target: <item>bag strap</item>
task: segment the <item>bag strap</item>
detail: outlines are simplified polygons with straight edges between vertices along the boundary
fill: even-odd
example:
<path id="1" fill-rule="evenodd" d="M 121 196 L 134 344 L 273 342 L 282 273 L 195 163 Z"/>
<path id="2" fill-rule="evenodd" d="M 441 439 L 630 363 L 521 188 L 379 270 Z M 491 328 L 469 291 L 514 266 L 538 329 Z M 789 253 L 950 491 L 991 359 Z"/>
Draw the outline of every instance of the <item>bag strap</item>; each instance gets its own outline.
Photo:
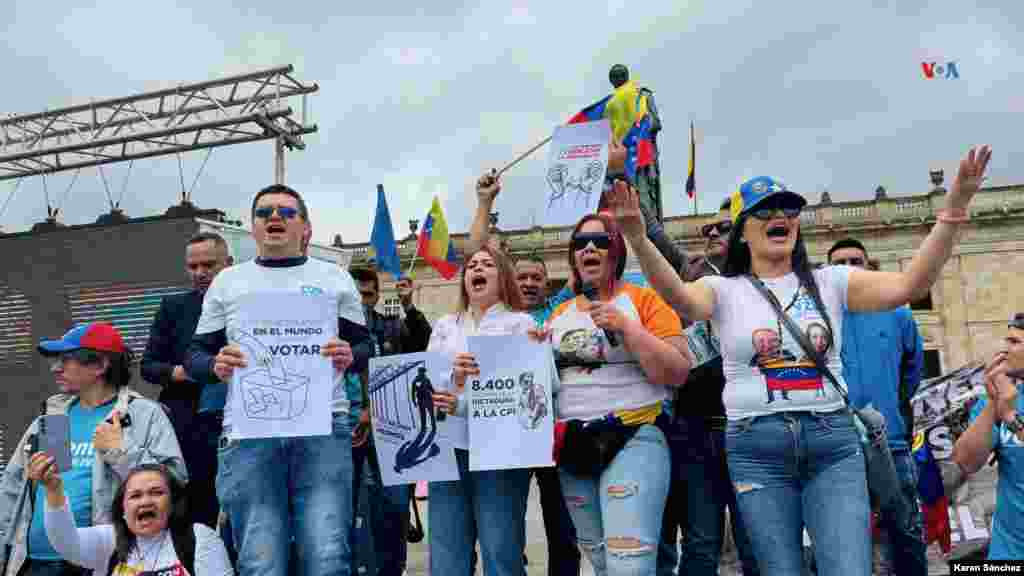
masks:
<path id="1" fill-rule="evenodd" d="M 847 393 L 842 389 L 833 373 L 826 364 L 823 357 L 811 344 L 809 340 L 796 323 L 782 308 L 777 298 L 764 284 L 761 280 L 749 275 L 745 276 L 758 291 L 771 305 L 777 316 L 800 345 L 804 352 L 814 363 L 819 372 L 826 376 L 829 381 L 842 398 L 848 408 L 850 404 Z"/>
<path id="2" fill-rule="evenodd" d="M 418 531 L 422 532 L 422 526 L 420 514 L 417 501 L 416 501 L 415 494 L 412 499 L 412 507 L 414 515 L 415 521 L 415 526 Z"/>

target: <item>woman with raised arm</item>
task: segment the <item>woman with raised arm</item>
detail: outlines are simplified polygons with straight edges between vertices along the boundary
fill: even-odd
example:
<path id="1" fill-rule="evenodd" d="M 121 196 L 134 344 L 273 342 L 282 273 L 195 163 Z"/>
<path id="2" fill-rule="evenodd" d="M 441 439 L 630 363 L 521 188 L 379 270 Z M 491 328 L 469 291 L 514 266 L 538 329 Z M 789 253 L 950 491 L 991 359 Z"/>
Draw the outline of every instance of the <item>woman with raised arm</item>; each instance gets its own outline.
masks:
<path id="1" fill-rule="evenodd" d="M 429 503 L 430 573 L 436 575 L 471 576 L 475 543 L 479 541 L 484 574 L 496 576 L 522 576 L 524 572 L 525 514 L 529 488 L 529 472 L 525 469 L 470 471 L 468 450 L 455 448 L 460 477 L 457 481 L 429 483 Z M 449 414 L 466 414 L 466 400 L 463 393 L 467 378 L 481 374 L 476 360 L 468 350 L 467 336 L 525 334 L 536 324 L 530 316 L 520 311 L 520 298 L 511 265 L 504 253 L 485 245 L 467 253 L 461 276 L 458 312 L 441 317 L 434 326 L 427 350 L 445 353 L 453 358 L 452 382 L 447 391 L 437 391 L 432 395 L 435 406 Z"/>
<path id="2" fill-rule="evenodd" d="M 557 353 L 560 381 L 556 404 L 555 453 L 563 494 L 582 548 L 598 576 L 655 575 L 663 512 L 671 479 L 670 453 L 663 429 L 667 419 L 661 410 L 670 386 L 680 386 L 687 380 L 690 364 L 679 316 L 651 289 L 622 282 L 626 258 L 625 242 L 614 218 L 605 212 L 584 216 L 573 231 L 568 252 L 569 267 L 573 270 L 575 298 L 557 307 L 539 337 L 549 335 Z"/>
<path id="3" fill-rule="evenodd" d="M 217 533 L 203 524 L 192 524 L 188 517 L 185 487 L 161 464 L 145 464 L 132 470 L 118 488 L 111 506 L 112 523 L 77 529 L 65 495 L 62 479 L 52 458 L 45 453 L 36 453 L 29 463 L 29 476 L 46 487 L 46 502 L 44 519 L 47 537 L 53 547 L 66 561 L 90 570 L 96 575 L 163 574 L 202 576 L 230 576 L 234 574 L 224 545 Z"/>
<path id="4" fill-rule="evenodd" d="M 769 576 L 801 573 L 802 532 L 805 525 L 814 543 L 819 575 L 869 576 L 871 569 L 868 497 L 864 456 L 851 414 L 829 380 L 806 356 L 802 347 L 763 292 L 763 287 L 805 335 L 811 324 L 823 325 L 827 333 L 824 364 L 844 389 L 840 359 L 843 310 L 872 311 L 896 308 L 927 294 L 951 254 L 957 227 L 968 220 L 967 208 L 985 172 L 992 151 L 986 146 L 967 153 L 935 224 L 904 272 L 881 272 L 840 266 L 812 269 L 801 233 L 799 215 L 807 201 L 768 176 L 745 181 L 731 199 L 733 223 L 723 277 L 707 277 L 685 284 L 645 237 L 635 192 L 622 185 L 617 186 L 610 203 L 650 283 L 675 309 L 692 321 L 710 320 L 721 341 L 726 384 L 723 395 L 728 421 L 726 444 L 731 478 L 761 572 Z"/>

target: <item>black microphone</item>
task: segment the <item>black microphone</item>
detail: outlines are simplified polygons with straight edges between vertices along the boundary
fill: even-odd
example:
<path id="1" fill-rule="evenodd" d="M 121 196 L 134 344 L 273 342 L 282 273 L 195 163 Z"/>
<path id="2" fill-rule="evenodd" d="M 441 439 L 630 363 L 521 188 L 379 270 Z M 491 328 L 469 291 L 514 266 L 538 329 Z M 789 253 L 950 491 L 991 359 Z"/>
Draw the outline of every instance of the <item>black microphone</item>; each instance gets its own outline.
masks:
<path id="1" fill-rule="evenodd" d="M 589 300 L 593 302 L 599 301 L 599 292 L 596 286 L 588 281 L 582 283 L 581 292 Z M 618 346 L 617 338 L 613 332 L 606 329 L 603 329 L 604 334 L 611 346 Z"/>

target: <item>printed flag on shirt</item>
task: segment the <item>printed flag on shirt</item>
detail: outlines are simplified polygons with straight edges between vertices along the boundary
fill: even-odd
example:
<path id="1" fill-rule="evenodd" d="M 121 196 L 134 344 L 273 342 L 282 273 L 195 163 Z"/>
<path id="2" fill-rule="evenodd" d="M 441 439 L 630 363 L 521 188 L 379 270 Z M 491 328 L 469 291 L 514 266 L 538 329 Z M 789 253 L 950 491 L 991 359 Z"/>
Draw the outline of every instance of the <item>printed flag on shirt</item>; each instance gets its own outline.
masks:
<path id="1" fill-rule="evenodd" d="M 637 170 L 654 163 L 654 144 L 651 132 L 653 120 L 647 109 L 647 96 L 633 81 L 629 81 L 604 98 L 580 111 L 569 120 L 569 124 L 595 121 L 608 118 L 614 137 L 624 145 L 627 150 L 625 165 L 626 178 L 634 183 Z"/>
<path id="2" fill-rule="evenodd" d="M 696 189 L 695 184 L 695 144 L 693 123 L 691 121 L 690 128 L 690 149 L 688 173 L 686 183 L 686 193 L 689 198 L 694 198 Z"/>
<path id="3" fill-rule="evenodd" d="M 371 236 L 371 245 L 375 253 L 376 266 L 378 270 L 390 273 L 396 279 L 401 278 L 401 266 L 393 231 L 392 223 L 382 184 L 377 186 L 378 196 L 376 214 Z"/>
<path id="4" fill-rule="evenodd" d="M 430 211 L 424 222 L 418 238 L 417 256 L 421 257 L 445 279 L 450 279 L 455 276 L 458 269 L 454 245 L 450 239 L 446 222 L 438 199 L 435 195 Z"/>
<path id="5" fill-rule="evenodd" d="M 918 470 L 918 489 L 921 497 L 924 520 L 926 544 L 936 541 L 940 543 L 943 552 L 949 553 L 952 548 L 948 498 L 945 494 L 940 470 L 922 431 L 914 437 L 912 452 L 913 458 Z"/>

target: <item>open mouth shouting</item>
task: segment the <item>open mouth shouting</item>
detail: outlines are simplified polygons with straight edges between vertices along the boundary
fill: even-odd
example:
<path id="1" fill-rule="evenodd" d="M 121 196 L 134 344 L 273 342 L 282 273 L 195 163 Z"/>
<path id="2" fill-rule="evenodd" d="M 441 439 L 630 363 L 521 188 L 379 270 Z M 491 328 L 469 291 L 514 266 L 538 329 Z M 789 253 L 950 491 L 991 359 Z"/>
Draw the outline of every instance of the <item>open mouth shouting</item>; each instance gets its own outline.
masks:
<path id="1" fill-rule="evenodd" d="M 285 225 L 280 223 L 269 223 L 266 227 L 266 231 L 268 235 L 278 235 L 285 234 L 287 230 Z"/>
<path id="2" fill-rule="evenodd" d="M 580 262 L 581 264 L 581 273 L 591 276 L 596 276 L 601 273 L 602 259 L 598 253 L 590 252 L 583 255 Z"/>
<path id="3" fill-rule="evenodd" d="M 145 527 L 158 519 L 157 509 L 155 505 L 146 505 L 137 509 L 135 514 L 136 524 L 140 527 Z"/>
<path id="4" fill-rule="evenodd" d="M 473 274 L 470 278 L 470 286 L 472 292 L 477 293 L 485 291 L 488 285 L 488 280 L 486 276 L 481 273 L 479 274 Z"/>
<path id="5" fill-rule="evenodd" d="M 775 221 L 768 224 L 765 232 L 770 241 L 783 243 L 788 239 L 791 229 L 791 227 L 788 222 L 783 220 L 781 221 Z"/>

